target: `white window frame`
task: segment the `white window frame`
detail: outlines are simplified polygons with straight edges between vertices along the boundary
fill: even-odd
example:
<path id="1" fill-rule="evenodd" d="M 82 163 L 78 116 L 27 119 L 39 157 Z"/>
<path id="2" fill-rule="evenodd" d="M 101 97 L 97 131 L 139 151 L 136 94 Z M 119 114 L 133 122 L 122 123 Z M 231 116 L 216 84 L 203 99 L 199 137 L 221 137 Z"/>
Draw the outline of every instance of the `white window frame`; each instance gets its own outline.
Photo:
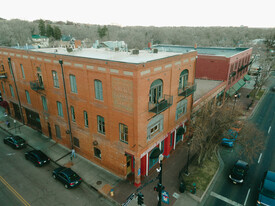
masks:
<path id="1" fill-rule="evenodd" d="M 95 93 L 95 97 L 98 101 L 99 100 L 103 101 L 103 92 L 102 81 L 101 81 L 97 79 L 95 80 L 94 81 Z"/>
<path id="2" fill-rule="evenodd" d="M 57 102 L 58 116 L 63 117 L 64 117 L 62 103 L 58 101 Z"/>
<path id="3" fill-rule="evenodd" d="M 71 90 L 71 92 L 76 93 L 77 93 L 77 88 L 76 79 L 75 75 L 71 74 L 69 75 Z"/>

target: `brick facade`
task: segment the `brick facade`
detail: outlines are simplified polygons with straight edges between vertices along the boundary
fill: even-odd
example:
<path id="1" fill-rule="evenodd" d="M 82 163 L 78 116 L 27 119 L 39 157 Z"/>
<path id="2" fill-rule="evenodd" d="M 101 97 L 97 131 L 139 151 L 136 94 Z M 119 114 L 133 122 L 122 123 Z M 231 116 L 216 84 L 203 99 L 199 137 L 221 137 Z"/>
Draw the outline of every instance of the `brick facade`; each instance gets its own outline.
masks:
<path id="1" fill-rule="evenodd" d="M 184 126 L 186 121 L 190 118 L 190 111 L 193 103 L 192 94 L 186 97 L 178 95 L 179 79 L 183 70 L 188 70 L 188 82 L 194 85 L 196 57 L 198 52 L 194 51 L 183 54 L 170 54 L 163 58 L 159 58 L 141 63 L 133 63 L 116 61 L 108 59 L 101 59 L 90 57 L 75 56 L 70 54 L 50 53 L 35 51 L 6 48 L 0 48 L 0 65 L 8 77 L 0 79 L 1 84 L 0 88 L 3 98 L 9 103 L 11 115 L 15 117 L 20 117 L 20 100 L 24 123 L 39 130 L 59 143 L 69 148 L 74 147 L 79 154 L 100 166 L 124 178 L 131 172 L 135 177 L 135 184 L 140 185 L 141 175 L 146 175 L 155 162 L 150 162 L 150 153 L 157 147 L 162 147 L 164 156 L 169 157 L 170 152 L 175 149 L 176 141 L 185 139 L 183 134 L 179 138 L 176 134 L 177 128 Z M 162 89 L 163 95 L 168 95 L 173 97 L 172 105 L 159 113 L 150 112 L 148 108 L 150 88 L 153 82 L 159 79 L 162 81 Z M 153 138 L 147 139 L 149 129 L 148 125 L 151 121 L 161 117 L 163 124 L 161 129 Z M 181 101 L 187 99 L 187 108 L 183 115 L 177 118 L 176 113 Z M 128 142 L 120 141 L 120 124 L 127 126 Z M 97 99 L 95 92 L 95 80 L 100 80 L 102 87 L 102 99 Z M 63 84 L 63 77 L 65 81 L 69 114 L 71 127 L 71 136 L 69 130 L 65 94 Z M 32 89 L 29 82 L 36 83 L 40 80 L 43 84 L 43 88 Z M 98 130 L 103 130 L 98 123 L 99 116 L 104 118 L 104 135 Z M 61 103 L 63 111 L 63 116 L 58 115 L 57 101 Z M 72 89 L 70 75 L 75 76 L 76 90 Z M 59 87 L 55 86 L 53 71 L 57 74 Z M 45 97 L 47 104 L 47 112 L 43 106 L 41 96 Z M 61 139 L 57 137 L 56 127 L 60 129 Z M 71 106 L 75 109 L 73 122 Z M 86 123 L 84 111 L 88 113 L 88 120 Z M 26 91 L 30 94 L 30 104 L 27 98 Z M 11 94 L 10 84 L 14 91 L 14 98 Z M 13 70 L 15 83 L 12 76 L 11 69 Z M 95 155 L 95 150 L 102 153 Z M 19 100 L 16 93 L 16 87 L 19 95 Z M 62 75 L 62 65 L 65 74 Z M 11 60 L 10 68 L 8 58 Z"/>

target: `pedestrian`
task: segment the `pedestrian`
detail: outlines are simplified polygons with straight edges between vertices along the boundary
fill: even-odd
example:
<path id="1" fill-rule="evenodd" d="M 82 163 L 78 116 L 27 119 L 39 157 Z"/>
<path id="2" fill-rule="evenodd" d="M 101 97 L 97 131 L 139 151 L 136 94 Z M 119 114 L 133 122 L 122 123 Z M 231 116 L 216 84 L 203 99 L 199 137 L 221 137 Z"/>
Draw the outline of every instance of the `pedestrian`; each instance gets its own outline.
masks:
<path id="1" fill-rule="evenodd" d="M 9 129 L 10 127 L 10 122 L 8 121 L 6 121 L 6 124 Z"/>
<path id="2" fill-rule="evenodd" d="M 71 159 L 74 157 L 75 159 L 76 157 L 76 155 L 75 150 L 76 149 L 72 148 Z"/>

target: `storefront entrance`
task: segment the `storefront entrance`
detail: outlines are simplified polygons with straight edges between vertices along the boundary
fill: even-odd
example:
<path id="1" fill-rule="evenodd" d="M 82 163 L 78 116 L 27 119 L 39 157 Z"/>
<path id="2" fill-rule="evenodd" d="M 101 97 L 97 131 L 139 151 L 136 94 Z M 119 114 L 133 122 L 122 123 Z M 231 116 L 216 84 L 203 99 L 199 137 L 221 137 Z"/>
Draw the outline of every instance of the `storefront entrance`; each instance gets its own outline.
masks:
<path id="1" fill-rule="evenodd" d="M 39 114 L 26 108 L 25 109 L 27 118 L 27 122 L 28 124 L 41 132 L 41 126 Z"/>

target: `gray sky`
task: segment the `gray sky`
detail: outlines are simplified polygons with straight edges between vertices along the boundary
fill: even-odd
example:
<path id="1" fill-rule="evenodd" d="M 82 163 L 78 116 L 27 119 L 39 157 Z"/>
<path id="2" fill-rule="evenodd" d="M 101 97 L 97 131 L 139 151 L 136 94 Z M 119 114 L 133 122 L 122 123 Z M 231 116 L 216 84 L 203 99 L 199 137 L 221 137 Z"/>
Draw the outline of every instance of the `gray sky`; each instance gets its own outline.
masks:
<path id="1" fill-rule="evenodd" d="M 30 21 L 38 19 L 57 21 L 72 21 L 76 23 L 82 23 L 106 25 L 112 24 L 124 26 L 134 25 L 145 26 L 232 26 L 265 27 L 271 27 L 275 28 L 274 6 L 275 0 L 263 0 L 259 1 L 247 0 L 168 0 L 98 0 L 79 0 L 75 1 L 63 0 L 47 0 L 43 1 L 31 0 L 9 0 L 1 2 L 1 8 L 0 17 L 8 20 L 16 18 Z"/>

